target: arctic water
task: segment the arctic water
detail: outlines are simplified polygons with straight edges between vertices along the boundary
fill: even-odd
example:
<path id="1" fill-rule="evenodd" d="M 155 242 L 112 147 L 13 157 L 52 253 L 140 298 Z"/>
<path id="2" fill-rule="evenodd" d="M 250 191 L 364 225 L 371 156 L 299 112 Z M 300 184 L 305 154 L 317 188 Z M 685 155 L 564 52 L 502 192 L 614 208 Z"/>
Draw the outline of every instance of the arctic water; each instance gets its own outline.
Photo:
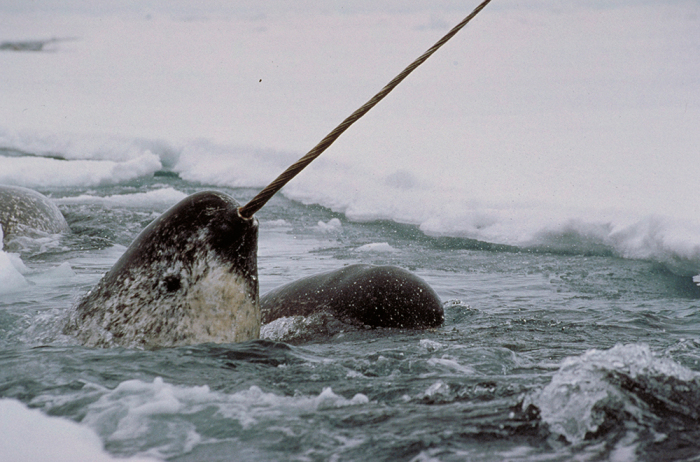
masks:
<path id="1" fill-rule="evenodd" d="M 182 2 L 148 2 L 148 8 L 118 2 L 109 7 L 74 1 L 42 9 L 3 3 L 1 42 L 44 41 L 40 51 L 1 50 L 0 183 L 31 187 L 50 197 L 65 215 L 72 232 L 61 235 L 7 237 L 0 252 L 0 460 L 404 460 L 408 461 L 697 460 L 700 456 L 700 213 L 698 202 L 700 127 L 700 13 L 697 2 L 546 5 L 493 2 L 461 33 L 261 210 L 258 264 L 261 294 L 295 279 L 355 263 L 388 264 L 404 267 L 426 280 L 444 301 L 445 326 L 428 330 L 376 329 L 306 330 L 294 339 L 263 328 L 264 339 L 238 344 L 209 344 L 151 350 L 86 348 L 61 333 L 62 320 L 150 221 L 192 192 L 215 188 L 244 203 L 474 7 L 445 2 L 398 7 L 389 2 L 291 6 L 278 2 L 199 7 Z"/>

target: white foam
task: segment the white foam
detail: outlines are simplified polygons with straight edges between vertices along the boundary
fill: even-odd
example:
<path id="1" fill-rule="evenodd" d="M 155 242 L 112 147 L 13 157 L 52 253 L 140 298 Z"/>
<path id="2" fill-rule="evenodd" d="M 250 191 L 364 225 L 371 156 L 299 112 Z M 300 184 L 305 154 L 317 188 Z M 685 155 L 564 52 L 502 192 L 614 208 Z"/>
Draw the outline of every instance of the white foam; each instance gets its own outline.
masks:
<path id="1" fill-rule="evenodd" d="M 342 224 L 338 218 L 332 218 L 327 222 L 319 221 L 317 224 L 317 229 L 322 232 L 327 233 L 331 233 L 338 232 L 342 230 Z"/>
<path id="2" fill-rule="evenodd" d="M 698 265 L 700 261 L 700 223 L 695 223 L 689 220 L 675 219 L 657 215 L 646 217 L 634 223 L 616 226 L 612 228 L 608 238 L 618 253 L 623 257 L 649 259 L 661 262 L 677 273 L 693 276 L 698 270 Z"/>
<path id="3" fill-rule="evenodd" d="M 121 135 L 101 135 L 87 132 L 82 129 L 75 132 L 51 132 L 44 129 L 28 130 L 30 129 L 11 130 L 0 126 L 0 147 L 10 148 L 20 152 L 47 158 L 56 157 L 67 160 L 80 160 L 111 161 L 121 163 L 130 161 L 139 158 L 148 153 L 154 154 L 161 158 L 166 166 L 171 166 L 178 159 L 180 148 L 161 140 L 141 138 Z"/>
<path id="4" fill-rule="evenodd" d="M 76 276 L 76 274 L 69 262 L 63 262 L 57 266 L 40 273 L 32 274 L 30 278 L 32 282 L 42 284 L 52 284 L 61 283 Z"/>
<path id="5" fill-rule="evenodd" d="M 439 342 L 433 340 L 427 339 L 420 339 L 419 344 L 420 348 L 424 349 L 429 352 L 431 352 L 436 351 L 445 347 L 445 345 Z"/>
<path id="6" fill-rule="evenodd" d="M 151 461 L 155 459 L 141 457 L 123 458 L 115 458 L 105 452 L 99 436 L 89 428 L 66 419 L 46 416 L 41 411 L 30 409 L 20 402 L 12 399 L 0 399 L 0 459 L 6 461 L 39 462 L 49 461 L 56 462 L 83 462 L 122 461 L 128 462 Z"/>
<path id="7" fill-rule="evenodd" d="M 25 289 L 29 284 L 19 271 L 14 266 L 9 255 L 5 252 L 0 250 L 0 293 L 9 293 Z"/>
<path id="8" fill-rule="evenodd" d="M 421 397 L 429 399 L 449 399 L 453 394 L 453 393 L 448 384 L 447 384 L 441 380 L 438 380 L 425 390 Z"/>
<path id="9" fill-rule="evenodd" d="M 86 187 L 120 183 L 154 173 L 162 168 L 159 157 L 147 151 L 138 157 L 122 162 L 118 162 L 110 160 L 75 160 L 69 161 L 38 157 L 6 157 L 0 156 L 0 183 L 17 185 L 31 188 L 35 187 L 76 186 Z"/>
<path id="10" fill-rule="evenodd" d="M 566 358 L 550 383 L 541 391 L 525 398 L 523 408 L 533 404 L 539 408 L 542 420 L 547 423 L 551 432 L 565 437 L 571 443 L 581 443 L 588 432 L 595 432 L 603 422 L 603 416 L 594 410 L 596 406 L 607 401 L 623 403 L 627 403 L 620 389 L 612 385 L 607 378 L 608 372 L 621 372 L 633 379 L 639 376 L 654 377 L 673 377 L 681 381 L 697 380 L 700 375 L 667 358 L 657 357 L 647 345 L 633 344 L 629 345 L 619 345 L 604 351 L 593 349 L 578 357 Z M 631 405 L 624 404 L 625 410 L 635 418 L 639 418 L 640 410 Z"/>
<path id="11" fill-rule="evenodd" d="M 205 440 L 197 426 L 206 424 L 197 420 L 196 416 L 214 408 L 218 418 L 231 420 L 231 425 L 240 425 L 246 428 L 283 416 L 288 419 L 314 412 L 337 408 L 367 404 L 369 400 L 364 394 L 358 394 L 348 399 L 334 393 L 330 388 L 326 388 L 317 396 L 302 396 L 288 397 L 265 392 L 256 386 L 231 394 L 211 390 L 207 385 L 190 387 L 172 385 L 156 377 L 152 382 L 133 380 L 123 382 L 112 390 L 104 390 L 101 397 L 87 407 L 83 424 L 93 429 L 109 442 L 151 456 L 166 458 L 172 455 L 187 452 Z M 156 446 L 147 447 L 150 433 L 160 437 L 151 439 L 157 442 Z M 206 441 L 213 442 L 210 436 Z"/>
<path id="12" fill-rule="evenodd" d="M 0 226 L 0 293 L 8 293 L 26 290 L 36 284 L 42 285 L 59 284 L 68 279 L 72 278 L 76 275 L 69 262 L 64 262 L 54 267 L 44 270 L 39 271 L 27 267 L 21 258 L 20 254 L 3 251 L 3 239 L 2 226 Z M 13 244 L 21 243 L 27 245 L 39 245 L 42 251 L 49 247 L 55 247 L 57 244 L 55 239 L 49 238 L 38 238 L 36 239 L 19 237 L 12 240 Z"/>
<path id="13" fill-rule="evenodd" d="M 289 222 L 283 219 L 277 219 L 275 220 L 265 221 L 263 222 L 265 227 L 268 228 L 288 228 L 291 226 Z"/>
<path id="14" fill-rule="evenodd" d="M 318 338 L 324 336 L 328 337 L 342 332 L 351 327 L 346 325 L 334 318 L 330 313 L 320 312 L 305 316 L 297 316 L 281 317 L 260 327 L 260 338 L 282 342 L 293 343 L 301 341 L 307 341 L 312 338 Z"/>
<path id="15" fill-rule="evenodd" d="M 293 316 L 289 317 L 281 317 L 269 323 L 262 325 L 260 331 L 260 338 L 275 341 L 283 341 L 293 339 L 299 336 L 306 335 L 308 330 L 308 326 L 305 322 L 306 318 L 302 316 Z"/>
<path id="16" fill-rule="evenodd" d="M 296 160 L 297 154 L 288 151 L 283 152 L 266 149 L 245 147 L 238 145 L 224 145 L 198 140 L 185 144 L 174 169 L 185 180 L 215 185 L 237 187 L 260 187 L 265 185 L 277 176 L 287 166 Z"/>
<path id="17" fill-rule="evenodd" d="M 170 206 L 185 198 L 187 195 L 170 187 L 167 187 L 142 193 L 112 195 L 103 197 L 87 194 L 71 197 L 66 197 L 54 200 L 59 204 L 69 204 L 98 203 L 107 206 L 149 207 L 156 206 Z"/>
<path id="18" fill-rule="evenodd" d="M 2 227 L 0 224 L 0 293 L 9 293 L 24 289 L 28 286 L 28 283 L 23 276 L 21 271 L 26 268 L 20 258 L 14 254 L 9 254 L 3 250 L 3 234 Z"/>
<path id="19" fill-rule="evenodd" d="M 386 242 L 381 243 L 374 243 L 366 244 L 354 249 L 357 252 L 366 252 L 387 253 L 391 253 L 399 251 Z"/>
<path id="20" fill-rule="evenodd" d="M 427 363 L 431 366 L 451 371 L 452 372 L 456 372 L 463 376 L 473 376 L 476 372 L 473 368 L 459 364 L 456 360 L 445 357 L 440 358 L 430 358 Z"/>

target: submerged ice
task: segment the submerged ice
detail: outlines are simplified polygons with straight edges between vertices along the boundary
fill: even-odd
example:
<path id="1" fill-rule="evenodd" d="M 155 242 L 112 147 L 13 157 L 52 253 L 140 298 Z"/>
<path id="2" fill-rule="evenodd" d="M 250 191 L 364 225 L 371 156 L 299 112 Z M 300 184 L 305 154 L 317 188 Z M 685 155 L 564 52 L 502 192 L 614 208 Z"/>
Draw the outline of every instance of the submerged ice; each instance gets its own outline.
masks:
<path id="1" fill-rule="evenodd" d="M 607 351 L 590 350 L 581 356 L 567 358 L 553 377 L 550 384 L 525 399 L 522 407 L 537 406 L 542 420 L 553 434 L 562 436 L 571 443 L 580 444 L 587 437 L 602 431 L 603 427 L 613 427 L 620 422 L 627 422 L 626 426 L 631 428 L 630 422 L 636 423 L 637 435 L 645 430 L 659 438 L 665 438 L 663 425 L 658 424 L 665 419 L 670 428 L 677 415 L 694 420 L 700 418 L 700 410 L 697 399 L 700 394 L 700 373 L 691 370 L 668 358 L 658 356 L 647 345 L 641 344 L 617 345 Z"/>
<path id="2" fill-rule="evenodd" d="M 123 453 L 137 453 L 160 460 L 180 454 L 191 452 L 197 446 L 214 444 L 238 439 L 241 432 L 248 434 L 270 432 L 269 440 L 275 440 L 275 433 L 294 432 L 293 428 L 306 414 L 341 408 L 366 405 L 369 401 L 365 395 L 359 394 L 346 398 L 333 392 L 329 386 L 316 395 L 288 397 L 264 391 L 255 385 L 236 393 L 224 393 L 210 389 L 207 385 L 188 387 L 169 383 L 157 376 L 153 381 L 131 380 L 121 382 L 112 390 L 86 383 L 92 396 L 92 403 L 87 406 L 80 427 L 72 425 L 77 430 L 100 443 L 94 433 L 101 435 L 110 449 Z M 63 405 L 48 398 L 39 400 L 33 404 L 50 412 L 53 407 Z M 87 449 L 76 448 L 76 457 L 87 457 L 91 452 Z M 62 442 L 52 441 L 44 450 L 59 450 Z M 70 422 L 54 424 L 54 430 L 70 426 Z M 51 422 L 44 416 L 46 427 L 52 427 Z M 211 426 L 212 418 L 217 421 L 216 429 Z"/>
<path id="3" fill-rule="evenodd" d="M 18 256 L 15 254 L 8 253 L 3 250 L 3 235 L 2 226 L 0 226 L 0 293 L 5 293 L 21 289 L 27 286 L 28 284 L 22 275 L 20 269 L 24 266 Z"/>

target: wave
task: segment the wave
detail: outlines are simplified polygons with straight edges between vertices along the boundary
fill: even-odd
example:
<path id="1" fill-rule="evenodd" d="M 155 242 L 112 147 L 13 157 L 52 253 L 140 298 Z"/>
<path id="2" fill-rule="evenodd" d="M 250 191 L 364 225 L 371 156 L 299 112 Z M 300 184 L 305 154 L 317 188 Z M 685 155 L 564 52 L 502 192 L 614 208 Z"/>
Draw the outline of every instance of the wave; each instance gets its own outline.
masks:
<path id="1" fill-rule="evenodd" d="M 345 398 L 333 392 L 331 388 L 325 388 L 317 395 L 288 397 L 265 391 L 254 385 L 234 393 L 225 393 L 213 390 L 208 386 L 181 386 L 168 383 L 157 376 L 153 381 L 131 380 L 123 381 L 112 390 L 93 384 L 87 384 L 83 392 L 89 393 L 92 403 L 87 406 L 80 425 L 82 431 L 92 431 L 104 439 L 112 452 L 122 455 L 134 455 L 164 459 L 179 454 L 192 452 L 196 447 L 258 435 L 261 431 L 274 433 L 284 421 L 291 422 L 313 412 L 365 405 L 370 402 L 364 394 L 357 394 L 350 398 Z M 52 407 L 62 405 L 49 395 L 35 399 L 36 404 L 50 412 Z"/>
<path id="2" fill-rule="evenodd" d="M 0 421 L 0 445 L 3 449 L 3 457 L 7 460 L 20 460 L 28 462 L 39 462 L 49 460 L 88 460 L 98 462 L 118 461 L 133 462 L 152 462 L 156 459 L 139 457 L 127 458 L 114 458 L 104 451 L 102 442 L 97 434 L 89 428 L 66 419 L 46 416 L 38 410 L 29 408 L 20 402 L 12 399 L 0 399 L 0 413 L 4 416 Z"/>
<path id="3" fill-rule="evenodd" d="M 640 344 L 617 345 L 609 350 L 590 350 L 580 356 L 566 359 L 547 386 L 528 395 L 523 402 L 523 409 L 532 406 L 538 410 L 540 419 L 552 434 L 560 436 L 570 443 L 576 445 L 588 440 L 607 435 L 617 435 L 634 452 L 638 446 L 644 446 L 647 453 L 657 452 L 673 458 L 666 450 L 683 452 L 683 439 L 696 441 L 697 435 L 696 426 L 687 422 L 696 422 L 700 415 L 698 400 L 700 393 L 700 374 L 685 367 L 671 359 L 656 354 L 646 345 Z"/>

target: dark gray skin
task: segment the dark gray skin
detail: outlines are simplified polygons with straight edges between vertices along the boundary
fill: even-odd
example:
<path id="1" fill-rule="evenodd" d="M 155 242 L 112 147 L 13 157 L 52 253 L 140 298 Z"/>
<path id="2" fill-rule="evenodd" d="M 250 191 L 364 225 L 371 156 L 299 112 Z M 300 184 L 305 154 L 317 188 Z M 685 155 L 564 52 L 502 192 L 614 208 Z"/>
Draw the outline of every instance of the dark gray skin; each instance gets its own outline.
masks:
<path id="1" fill-rule="evenodd" d="M 408 328 L 428 328 L 441 326 L 444 321 L 444 313 L 441 301 L 433 289 L 422 279 L 403 269 L 392 266 L 376 266 L 357 264 L 333 271 L 301 279 L 272 290 L 263 296 L 260 301 L 263 323 L 267 324 L 281 317 L 306 316 L 321 312 L 327 312 L 343 322 L 379 327 Z"/>
<path id="2" fill-rule="evenodd" d="M 260 318 L 257 270 L 257 219 L 243 219 L 238 213 L 239 204 L 232 198 L 219 192 L 205 191 L 187 197 L 167 211 L 143 230 L 113 267 L 80 302 L 64 327 L 64 333 L 74 335 L 86 346 L 117 346 L 145 348 L 184 345 L 210 342 L 223 343 L 241 342 L 259 337 Z"/>
<path id="3" fill-rule="evenodd" d="M 44 234 L 56 234 L 69 231 L 68 224 L 56 205 L 47 197 L 31 189 L 15 186 L 0 185 L 0 224 L 2 228 L 4 237 L 3 241 L 7 242 L 17 236 L 34 236 Z"/>

